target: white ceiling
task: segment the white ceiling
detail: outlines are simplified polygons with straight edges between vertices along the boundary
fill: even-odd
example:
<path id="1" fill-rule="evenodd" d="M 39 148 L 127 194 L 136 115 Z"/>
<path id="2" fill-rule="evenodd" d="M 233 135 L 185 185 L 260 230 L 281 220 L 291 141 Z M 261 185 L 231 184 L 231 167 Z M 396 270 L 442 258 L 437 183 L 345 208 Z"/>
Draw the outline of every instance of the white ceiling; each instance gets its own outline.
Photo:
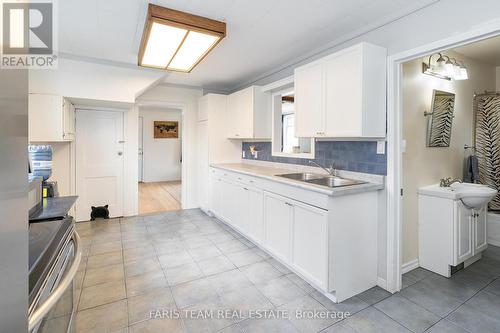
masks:
<path id="1" fill-rule="evenodd" d="M 151 0 L 155 4 L 227 22 L 227 37 L 190 74 L 168 73 L 165 78 L 165 82 L 223 89 L 232 89 L 243 83 L 276 69 L 313 51 L 319 50 L 328 43 L 355 32 L 364 32 L 403 16 L 436 0 L 233 0 Z M 148 0 L 59 0 L 59 51 L 61 56 L 133 66 L 137 63 L 137 55 L 147 9 Z"/>
<path id="2" fill-rule="evenodd" d="M 495 66 L 500 66 L 500 37 L 494 37 L 485 40 L 473 43 L 454 49 L 454 51 L 474 60 Z"/>

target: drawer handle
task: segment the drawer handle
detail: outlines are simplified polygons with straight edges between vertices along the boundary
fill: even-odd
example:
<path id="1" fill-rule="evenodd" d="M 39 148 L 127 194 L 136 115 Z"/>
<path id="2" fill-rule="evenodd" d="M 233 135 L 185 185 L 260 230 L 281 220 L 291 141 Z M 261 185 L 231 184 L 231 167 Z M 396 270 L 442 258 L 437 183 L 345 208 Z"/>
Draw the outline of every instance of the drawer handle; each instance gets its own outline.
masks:
<path id="1" fill-rule="evenodd" d="M 286 202 L 284 203 L 289 206 L 294 206 L 290 203 Z"/>

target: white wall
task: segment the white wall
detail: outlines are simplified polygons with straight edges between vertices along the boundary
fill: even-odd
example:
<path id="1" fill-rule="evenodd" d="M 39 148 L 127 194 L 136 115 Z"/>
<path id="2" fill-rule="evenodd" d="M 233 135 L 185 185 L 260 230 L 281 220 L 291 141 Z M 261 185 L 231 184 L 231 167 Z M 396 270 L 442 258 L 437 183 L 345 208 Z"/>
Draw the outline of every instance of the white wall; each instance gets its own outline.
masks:
<path id="1" fill-rule="evenodd" d="M 60 95 L 67 97 L 106 101 L 134 103 L 137 94 L 153 84 L 164 75 L 162 72 L 118 67 L 73 60 L 61 59 L 57 70 L 29 70 L 29 89 L 30 93 L 42 93 Z"/>
<path id="2" fill-rule="evenodd" d="M 403 137 L 406 141 L 406 151 L 403 155 L 403 186 L 404 190 L 403 203 L 403 263 L 407 263 L 418 258 L 418 203 L 417 191 L 419 187 L 438 183 L 441 178 L 452 177 L 463 178 L 464 156 L 464 144 L 473 145 L 472 131 L 473 127 L 473 99 L 474 91 L 495 90 L 495 67 L 479 63 L 458 54 L 450 52 L 444 53 L 462 60 L 467 64 L 469 75 L 469 80 L 459 81 L 449 81 L 422 74 L 422 58 L 403 64 Z M 433 90 L 434 89 L 455 93 L 456 97 L 450 148 L 426 148 L 427 118 L 423 116 L 424 110 L 430 110 Z"/>
<path id="3" fill-rule="evenodd" d="M 197 135 L 196 130 L 198 104 L 198 100 L 202 95 L 202 90 L 189 88 L 162 85 L 158 85 L 138 97 L 136 102 L 138 106 L 165 107 L 179 109 L 183 110 L 181 131 L 182 135 L 182 154 L 183 158 L 182 169 L 183 178 L 182 181 L 182 204 L 183 208 L 198 208 L 196 192 L 197 191 L 196 182 L 197 169 L 196 168 L 196 152 L 197 154 L 196 139 Z M 137 171 L 136 169 L 134 181 L 137 183 Z M 136 137 L 135 142 L 137 145 L 137 123 L 136 126 Z"/>
<path id="4" fill-rule="evenodd" d="M 153 125 L 154 121 L 179 121 L 179 129 L 182 129 L 181 111 L 173 109 L 143 108 L 139 108 L 139 116 L 143 117 L 143 182 L 170 181 L 181 180 L 181 137 L 182 133 L 179 131 L 179 138 L 155 139 L 153 134 L 154 130 Z"/>

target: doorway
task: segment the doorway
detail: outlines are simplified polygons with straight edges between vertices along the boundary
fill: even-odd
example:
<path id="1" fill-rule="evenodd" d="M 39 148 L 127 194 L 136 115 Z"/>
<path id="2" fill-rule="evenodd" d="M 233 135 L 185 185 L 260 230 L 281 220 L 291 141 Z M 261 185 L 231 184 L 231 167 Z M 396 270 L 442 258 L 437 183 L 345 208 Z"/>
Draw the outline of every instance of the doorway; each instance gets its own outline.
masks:
<path id="1" fill-rule="evenodd" d="M 404 200 L 402 195 L 405 182 L 403 166 L 403 152 L 408 149 L 407 145 L 404 140 L 403 124 L 404 118 L 404 100 L 403 63 L 427 57 L 431 54 L 452 49 L 500 35 L 500 21 L 496 24 L 481 26 L 464 33 L 414 49 L 390 56 L 388 60 L 388 116 L 387 125 L 388 159 L 387 189 L 388 193 L 387 212 L 387 261 L 388 265 L 387 274 L 387 290 L 394 292 L 399 291 L 402 286 L 402 278 L 403 268 L 406 272 L 411 265 L 402 267 L 404 254 L 404 240 L 403 236 L 404 226 Z M 464 143 L 461 143 L 461 153 L 464 149 Z M 429 164 L 438 164 L 429 160 Z M 422 109 L 422 119 L 425 116 Z M 405 196 L 408 191 L 404 190 Z M 426 144 L 425 140 L 421 143 Z M 473 107 L 471 102 L 469 106 Z"/>
<path id="2" fill-rule="evenodd" d="M 144 118 L 140 116 L 139 115 L 138 124 L 138 181 L 139 183 L 143 182 L 143 134 Z"/>
<path id="3" fill-rule="evenodd" d="M 139 108 L 139 153 L 139 214 L 149 214 L 168 211 L 180 210 L 182 206 L 182 197 L 181 193 L 182 181 L 182 112 L 178 109 L 143 106 Z"/>
<path id="4" fill-rule="evenodd" d="M 76 180 L 76 192 L 79 198 L 76 204 L 76 221 L 86 221 L 90 219 L 91 207 L 108 205 L 110 217 L 119 217 L 123 215 L 124 140 L 124 112 L 76 109 L 76 143 L 75 148 L 76 162 L 75 166 Z"/>

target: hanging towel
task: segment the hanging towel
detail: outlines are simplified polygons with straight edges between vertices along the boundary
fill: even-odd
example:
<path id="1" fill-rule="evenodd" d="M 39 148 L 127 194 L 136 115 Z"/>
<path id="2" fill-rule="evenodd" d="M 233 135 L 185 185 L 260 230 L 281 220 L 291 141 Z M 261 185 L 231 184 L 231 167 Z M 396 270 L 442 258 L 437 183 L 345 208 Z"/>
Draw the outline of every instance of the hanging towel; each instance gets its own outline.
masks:
<path id="1" fill-rule="evenodd" d="M 479 175 L 478 158 L 474 155 L 469 155 L 466 161 L 466 165 L 464 178 L 464 182 L 471 183 L 475 183 L 473 182 L 479 181 Z"/>

